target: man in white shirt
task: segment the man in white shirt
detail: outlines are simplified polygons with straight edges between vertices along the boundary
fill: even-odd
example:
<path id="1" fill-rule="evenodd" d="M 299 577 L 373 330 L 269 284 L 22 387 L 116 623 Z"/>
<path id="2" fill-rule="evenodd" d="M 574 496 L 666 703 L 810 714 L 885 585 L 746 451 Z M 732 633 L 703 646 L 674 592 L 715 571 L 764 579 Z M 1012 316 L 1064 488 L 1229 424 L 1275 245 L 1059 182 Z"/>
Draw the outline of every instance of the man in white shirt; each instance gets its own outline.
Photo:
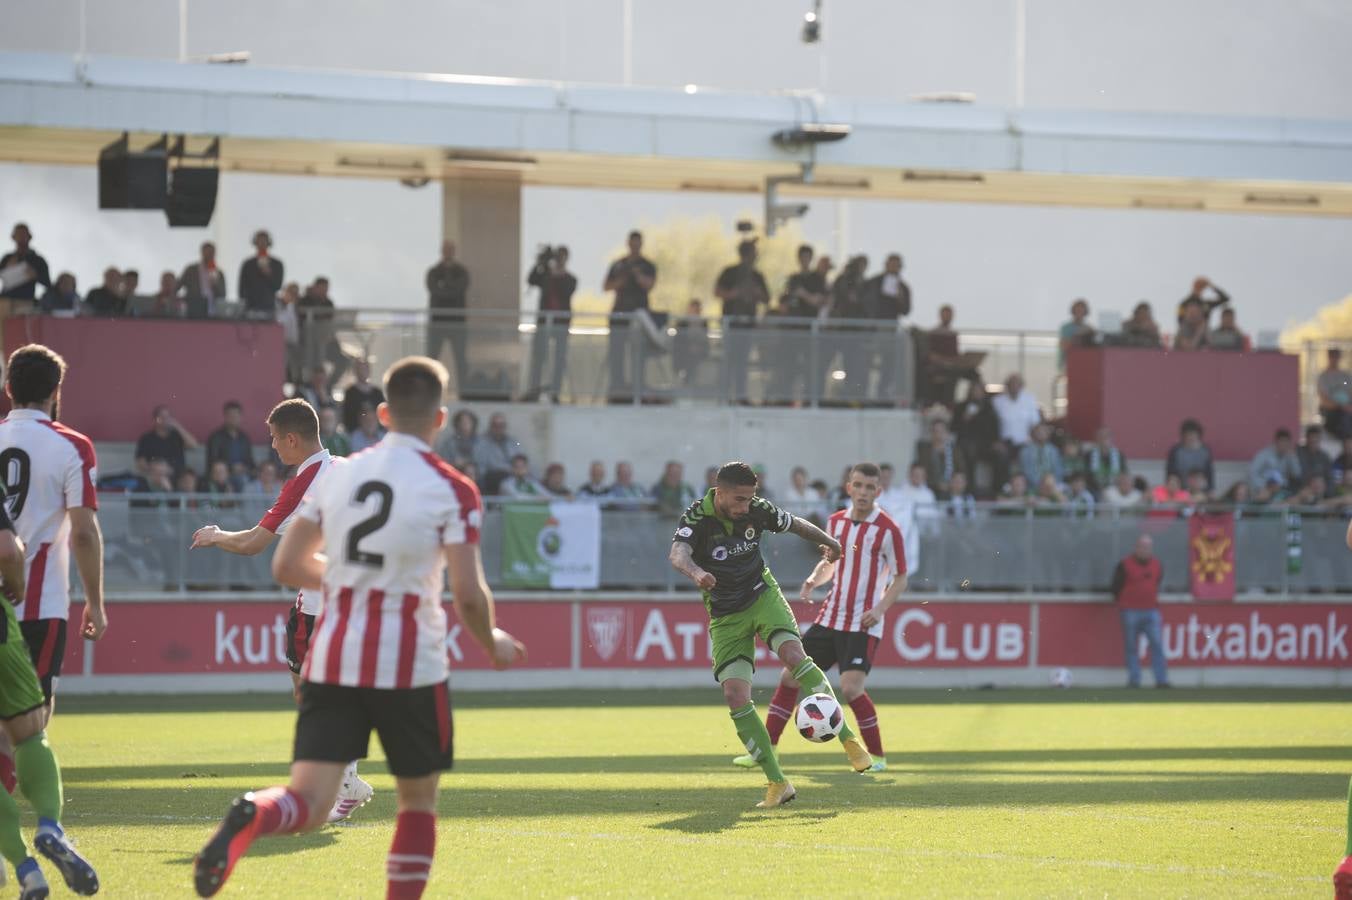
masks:
<path id="1" fill-rule="evenodd" d="M 936 496 L 926 483 L 926 473 L 923 465 L 917 462 L 909 467 L 907 482 L 898 488 L 891 488 L 879 497 L 877 503 L 898 525 L 902 532 L 908 571 L 912 574 L 918 572 L 920 565 L 920 529 L 930 527 L 940 513 Z"/>
<path id="2" fill-rule="evenodd" d="M 782 494 L 780 506 L 804 518 L 824 518 L 821 494 L 809 484 L 807 469 L 801 466 L 795 466 L 791 472 L 791 486 Z"/>
<path id="3" fill-rule="evenodd" d="M 1031 430 L 1044 420 L 1036 399 L 1029 393 L 1024 390 L 1024 378 L 1017 373 L 1009 375 L 1005 385 L 1005 392 L 993 398 L 993 405 L 1000 421 L 1001 438 L 1017 447 L 1028 442 Z"/>

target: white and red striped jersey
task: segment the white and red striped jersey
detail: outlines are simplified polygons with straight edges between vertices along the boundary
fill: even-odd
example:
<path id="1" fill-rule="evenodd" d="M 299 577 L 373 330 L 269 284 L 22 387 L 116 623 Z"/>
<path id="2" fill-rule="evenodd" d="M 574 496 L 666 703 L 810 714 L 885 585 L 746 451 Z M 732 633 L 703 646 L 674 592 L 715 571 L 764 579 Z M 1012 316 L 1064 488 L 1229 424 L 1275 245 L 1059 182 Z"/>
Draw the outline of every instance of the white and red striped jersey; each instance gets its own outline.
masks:
<path id="1" fill-rule="evenodd" d="M 327 449 L 322 449 L 301 462 L 293 476 L 284 483 L 277 499 L 258 524 L 274 534 L 282 534 L 294 519 L 300 507 L 301 501 L 320 484 L 332 461 L 332 457 Z M 303 612 L 310 615 L 317 615 L 322 604 L 322 591 L 302 589 L 298 594 L 296 606 Z"/>
<path id="2" fill-rule="evenodd" d="M 323 580 L 324 599 L 301 676 L 311 682 L 386 689 L 419 687 L 444 682 L 448 676 L 446 643 L 447 619 L 441 602 L 444 568 L 443 546 L 478 542 L 482 516 L 481 498 L 472 481 L 435 455 L 426 443 L 408 434 L 391 432 L 373 447 L 333 464 L 321 485 L 303 500 L 299 515 L 320 524 L 327 563 Z"/>
<path id="3" fill-rule="evenodd" d="M 50 419 L 45 412 L 29 409 L 14 409 L 0 424 L 0 473 L 5 483 L 5 501 L 18 535 L 25 544 L 26 593 L 16 612 L 21 620 L 66 619 L 69 613 L 70 531 L 68 509 L 82 507 L 97 510 L 95 450 L 91 441 L 84 435 Z"/>
<path id="4" fill-rule="evenodd" d="M 825 530 L 840 542 L 843 551 L 826 598 L 815 620 L 816 624 L 842 631 L 862 631 L 862 615 L 877 603 L 892 580 L 907 572 L 902 532 L 892 518 L 879 507 L 875 506 L 873 512 L 862 521 L 853 520 L 849 509 L 837 511 L 829 517 Z M 868 633 L 877 637 L 881 637 L 883 624 L 880 620 Z"/>

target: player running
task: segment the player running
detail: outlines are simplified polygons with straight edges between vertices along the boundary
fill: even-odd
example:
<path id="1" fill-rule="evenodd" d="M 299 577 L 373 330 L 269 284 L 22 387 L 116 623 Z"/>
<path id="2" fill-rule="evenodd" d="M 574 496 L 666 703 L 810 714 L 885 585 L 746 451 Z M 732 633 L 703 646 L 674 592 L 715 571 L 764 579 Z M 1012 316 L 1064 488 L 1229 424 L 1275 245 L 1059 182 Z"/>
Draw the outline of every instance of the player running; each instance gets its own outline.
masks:
<path id="1" fill-rule="evenodd" d="M 758 635 L 786 666 L 794 680 L 809 692 L 835 695 L 821 669 L 805 654 L 794 615 L 763 558 L 760 547 L 763 532 L 792 533 L 820 547 L 824 561 L 832 562 L 840 557 L 841 545 L 835 538 L 805 520 L 792 515 L 755 495 L 759 479 L 745 462 L 729 462 L 718 470 L 714 487 L 683 514 L 674 535 L 669 561 L 700 588 L 710 619 L 714 677 L 720 682 L 740 741 L 769 778 L 765 797 L 756 807 L 769 809 L 791 801 L 797 792 L 781 772 L 772 742 L 751 701 L 751 682 L 754 671 L 755 639 Z M 839 736 L 853 769 L 862 773 L 872 767 L 872 758 L 845 724 Z"/>
<path id="2" fill-rule="evenodd" d="M 328 450 L 321 445 L 316 411 L 304 399 L 291 399 L 274 406 L 267 419 L 272 446 L 285 466 L 296 468 L 295 474 L 285 482 L 277 500 L 254 528 L 245 531 L 227 532 L 214 525 L 203 526 L 193 534 L 192 549 L 214 546 L 236 555 L 255 556 L 267 549 L 291 524 L 303 498 L 321 484 L 332 460 Z M 315 618 L 322 604 L 322 591 L 301 589 L 291 609 L 286 628 L 286 653 L 296 699 L 300 700 L 300 673 L 314 630 Z M 345 771 L 338 797 L 328 817 L 330 824 L 345 819 L 373 797 L 373 787 L 357 774 L 357 763 L 354 759 Z"/>
<path id="3" fill-rule="evenodd" d="M 378 734 L 399 793 L 396 826 L 386 866 L 388 900 L 410 900 L 422 896 L 430 871 L 436 839 L 435 814 L 440 772 L 451 768 L 453 753 L 446 650 L 447 618 L 441 602 L 443 573 L 448 570 L 456 612 L 465 628 L 501 670 L 525 658 L 525 647 L 494 624 L 494 603 L 484 578 L 478 543 L 483 507 L 475 484 L 431 452 L 430 444 L 447 419 L 440 403 L 448 382 L 445 367 L 429 358 L 413 357 L 398 361 L 385 375 L 386 398 L 376 413 L 389 432 L 376 447 L 334 465 L 321 486 L 304 501 L 297 519 L 284 535 L 273 560 L 273 575 L 281 582 L 325 592 L 309 654 L 304 661 L 290 784 L 237 797 L 218 830 L 195 859 L 195 886 L 200 896 L 214 896 L 256 837 L 318 829 L 335 798 L 347 760 L 366 757 L 371 730 Z"/>
<path id="4" fill-rule="evenodd" d="M 5 596 L 0 599 L 0 727 L 14 748 L 18 786 L 38 815 L 38 827 L 32 844 L 59 869 L 69 889 L 80 895 L 92 895 L 100 889 L 95 869 L 74 849 L 59 823 L 63 804 L 61 772 L 45 733 L 49 701 L 38 678 L 10 598 L 25 596 L 24 553 L 5 508 L 0 508 L 0 588 Z M 40 900 L 49 896 L 49 886 L 38 864 L 30 854 L 20 827 L 20 809 L 9 791 L 0 791 L 0 853 L 15 869 L 21 890 L 21 900 Z"/>
<path id="5" fill-rule="evenodd" d="M 81 636 L 87 640 L 99 640 L 108 626 L 103 599 L 103 541 L 97 517 L 96 460 L 93 444 L 85 435 L 56 422 L 61 387 L 67 368 L 64 358 L 42 345 L 29 343 L 10 355 L 5 372 L 5 392 L 13 407 L 0 426 L 0 476 L 6 485 L 5 506 L 25 552 L 25 592 L 14 597 L 15 609 L 45 700 L 43 728 L 53 711 L 55 691 L 65 653 L 70 602 L 69 577 L 72 550 L 86 600 L 81 619 Z M 8 792 L 14 788 L 14 761 L 8 742 L 0 739 L 0 780 Z"/>
<path id="6" fill-rule="evenodd" d="M 838 666 L 842 698 L 850 705 L 873 763 L 871 771 L 883 771 L 886 765 L 876 710 L 864 687 L 882 631 L 885 612 L 898 601 L 907 584 L 903 537 L 897 525 L 875 502 L 880 489 L 880 469 L 872 463 L 858 463 L 849 472 L 847 487 L 852 503 L 848 509 L 835 512 L 827 521 L 826 531 L 841 543 L 844 554 L 839 562 L 820 561 L 800 589 L 799 600 L 811 603 L 813 589 L 835 578 L 826 601 L 803 638 L 804 650 L 823 672 Z M 766 717 L 766 731 L 775 746 L 797 702 L 799 684 L 785 668 Z M 751 755 L 734 758 L 734 764 L 749 768 L 757 763 Z"/>

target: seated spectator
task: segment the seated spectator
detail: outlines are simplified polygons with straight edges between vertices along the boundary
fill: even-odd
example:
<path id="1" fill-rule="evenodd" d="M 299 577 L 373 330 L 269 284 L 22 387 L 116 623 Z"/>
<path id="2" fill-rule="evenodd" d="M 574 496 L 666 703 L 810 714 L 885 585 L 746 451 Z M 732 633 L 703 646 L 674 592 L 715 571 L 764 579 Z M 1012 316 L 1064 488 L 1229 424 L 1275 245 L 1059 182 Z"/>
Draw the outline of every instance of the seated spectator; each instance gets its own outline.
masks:
<path id="1" fill-rule="evenodd" d="M 209 435 L 206 444 L 206 461 L 209 468 L 215 461 L 224 461 L 231 470 L 240 465 L 249 473 L 253 473 L 254 463 L 252 446 L 247 435 L 242 430 L 242 406 L 238 401 L 232 400 L 223 405 L 223 424 Z"/>
<path id="2" fill-rule="evenodd" d="M 374 446 L 385 436 L 386 430 L 380 423 L 374 407 L 367 405 L 362 408 L 359 420 L 359 426 L 357 430 L 349 434 L 349 439 L 352 453 L 356 453 Z"/>
<path id="3" fill-rule="evenodd" d="M 550 496 L 566 499 L 572 499 L 572 495 L 566 485 L 566 476 L 564 467 L 561 463 L 555 462 L 549 464 L 546 468 L 543 483 L 544 488 Z"/>
<path id="4" fill-rule="evenodd" d="M 1232 309 L 1224 309 L 1221 314 L 1219 327 L 1209 332 L 1207 340 L 1208 349 L 1219 351 L 1247 351 L 1251 348 L 1249 339 L 1243 332 L 1238 329 L 1236 322 L 1236 312 Z"/>
<path id="5" fill-rule="evenodd" d="M 1254 498 L 1249 483 L 1244 479 L 1232 484 L 1222 497 L 1222 502 L 1238 508 L 1254 504 Z"/>
<path id="6" fill-rule="evenodd" d="M 1192 497 L 1183 487 L 1183 479 L 1177 474 L 1169 472 L 1164 483 L 1155 487 L 1151 494 L 1152 504 L 1156 506 L 1181 506 L 1187 504 Z"/>
<path id="7" fill-rule="evenodd" d="M 1087 321 L 1091 309 L 1085 299 L 1076 299 L 1070 308 L 1071 319 L 1060 327 L 1058 349 L 1058 371 L 1064 371 L 1068 351 L 1074 347 L 1092 346 L 1096 337 L 1096 331 Z"/>
<path id="8" fill-rule="evenodd" d="M 507 476 L 501 480 L 497 493 L 508 498 L 520 500 L 548 500 L 550 493 L 546 487 L 531 474 L 528 457 L 518 452 L 510 460 L 510 470 Z"/>
<path id="9" fill-rule="evenodd" d="M 1352 437 L 1352 374 L 1340 368 L 1342 351 L 1335 347 L 1327 350 L 1327 366 L 1318 376 L 1317 383 L 1318 405 L 1326 430 L 1337 439 L 1342 440 Z"/>
<path id="10" fill-rule="evenodd" d="M 460 409 L 453 415 L 449 426 L 438 435 L 435 451 L 440 457 L 463 471 L 463 465 L 474 459 L 478 442 L 478 418 L 470 409 Z"/>
<path id="11" fill-rule="evenodd" d="M 672 342 L 672 363 L 678 382 L 685 387 L 691 386 L 696 380 L 699 367 L 710 354 L 709 325 L 702 312 L 702 302 L 698 299 L 691 299 L 687 304 L 684 316 L 676 317 L 675 326 L 676 332 Z"/>
<path id="12" fill-rule="evenodd" d="M 1073 473 L 1069 476 L 1067 489 L 1065 493 L 1065 502 L 1070 508 L 1071 516 L 1092 515 L 1096 503 L 1095 498 L 1089 488 L 1089 480 L 1086 472 L 1081 471 Z"/>
<path id="13" fill-rule="evenodd" d="M 678 516 L 697 499 L 693 487 L 683 481 L 683 465 L 675 461 L 667 461 L 662 476 L 649 493 L 656 502 L 657 508 L 663 515 Z"/>
<path id="14" fill-rule="evenodd" d="M 76 277 L 71 273 L 63 271 L 58 277 L 54 286 L 45 292 L 39 306 L 41 313 L 50 314 L 54 312 L 79 312 L 82 300 L 77 291 Z"/>
<path id="15" fill-rule="evenodd" d="M 224 498 L 237 492 L 231 480 L 231 475 L 228 465 L 222 461 L 217 461 L 208 467 L 208 478 L 201 491 L 214 497 L 205 505 L 219 509 L 231 508 L 237 505 L 235 501 L 215 498 Z"/>
<path id="16" fill-rule="evenodd" d="M 768 486 L 767 470 L 764 464 L 757 462 L 752 465 L 752 470 L 758 479 L 757 495 L 768 500 L 774 500 L 774 493 Z"/>
<path id="17" fill-rule="evenodd" d="M 945 304 L 939 307 L 938 314 L 938 324 L 929 331 L 933 335 L 956 335 L 957 333 L 953 326 L 955 311 L 953 305 Z M 909 290 L 908 288 L 907 296 L 909 301 Z"/>
<path id="18" fill-rule="evenodd" d="M 1161 348 L 1163 344 L 1158 326 L 1154 320 L 1151 305 L 1145 301 L 1141 301 L 1134 309 L 1131 318 L 1126 321 L 1122 328 L 1122 343 L 1127 346 L 1150 348 Z"/>
<path id="19" fill-rule="evenodd" d="M 1055 475 L 1049 471 L 1041 473 L 1038 483 L 1037 499 L 1043 503 L 1047 504 L 1064 505 L 1067 501 L 1067 497 Z"/>
<path id="20" fill-rule="evenodd" d="M 215 317 L 220 313 L 222 303 L 227 299 L 227 288 L 224 273 L 217 268 L 215 256 L 216 248 L 213 242 L 204 242 L 199 249 L 199 260 L 186 266 L 178 280 L 184 296 L 184 314 L 189 318 L 199 319 Z"/>
<path id="21" fill-rule="evenodd" d="M 178 493 L 191 494 L 199 492 L 201 479 L 196 471 L 192 469 L 183 469 L 174 481 L 174 488 Z M 187 508 L 196 508 L 196 501 L 191 501 L 187 504 Z"/>
<path id="22" fill-rule="evenodd" d="M 370 383 L 370 364 L 365 358 L 357 358 L 353 364 L 354 382 L 345 389 L 341 409 L 343 425 L 350 435 L 360 428 L 360 420 L 365 406 L 373 410 L 385 401 L 385 396 L 379 386 Z"/>
<path id="23" fill-rule="evenodd" d="M 1102 491 L 1117 480 L 1119 475 L 1127 471 L 1127 461 L 1118 448 L 1113 443 L 1110 430 L 1105 426 L 1098 429 L 1095 442 L 1088 449 L 1085 456 L 1087 469 L 1092 487 Z"/>
<path id="24" fill-rule="evenodd" d="M 795 466 L 791 471 L 791 485 L 784 493 L 780 501 L 783 507 L 795 514 L 819 524 L 825 520 L 822 494 L 809 483 L 807 470 L 801 466 Z"/>
<path id="25" fill-rule="evenodd" d="M 926 483 L 939 499 L 945 497 L 954 472 L 967 472 L 967 462 L 950 431 L 947 422 L 942 419 L 936 419 L 930 423 L 929 439 L 917 442 L 916 459 L 924 467 L 926 474 Z"/>
<path id="26" fill-rule="evenodd" d="M 337 407 L 329 388 L 329 378 L 323 366 L 319 365 L 312 368 L 309 373 L 307 382 L 299 387 L 298 396 L 310 404 L 317 412 L 326 407 Z"/>
<path id="27" fill-rule="evenodd" d="M 609 485 L 605 482 L 606 472 L 604 463 L 598 460 L 590 463 L 588 481 L 579 488 L 576 493 L 578 497 L 582 499 L 599 500 L 603 499 L 608 495 Z"/>
<path id="28" fill-rule="evenodd" d="M 513 456 L 525 453 L 521 443 L 508 433 L 506 417 L 500 412 L 495 412 L 490 415 L 487 432 L 479 437 L 474 446 L 474 461 L 480 477 L 480 484 L 488 494 L 497 494 L 500 481 L 512 472 L 511 460 Z"/>
<path id="29" fill-rule="evenodd" d="M 949 482 L 945 487 L 945 494 L 947 498 L 943 505 L 944 510 L 948 517 L 963 519 L 971 519 L 976 517 L 976 502 L 974 497 L 968 489 L 966 475 L 961 471 L 955 471 L 952 475 Z"/>
<path id="30" fill-rule="evenodd" d="M 1291 506 L 1316 507 L 1325 504 L 1327 491 L 1327 483 L 1322 475 L 1315 475 L 1308 478 L 1304 484 L 1288 499 Z"/>
<path id="31" fill-rule="evenodd" d="M 607 491 L 608 505 L 624 508 L 635 509 L 645 505 L 648 498 L 647 492 L 634 481 L 632 464 L 625 461 L 618 461 L 615 467 L 615 481 Z"/>
<path id="32" fill-rule="evenodd" d="M 1009 481 L 1004 487 L 996 502 L 997 512 L 1020 512 L 1038 504 L 1039 500 L 1030 493 L 1028 478 L 1021 472 L 1016 472 L 1010 477 Z"/>
<path id="33" fill-rule="evenodd" d="M 1177 316 L 1180 323 L 1186 318 L 1188 306 L 1193 305 L 1199 306 L 1203 314 L 1203 326 L 1209 325 L 1209 318 L 1213 310 L 1230 302 L 1230 297 L 1221 289 L 1213 284 L 1205 276 L 1198 276 L 1194 281 L 1189 295 L 1181 300 L 1178 307 Z M 1204 295 L 1209 288 L 1212 292 L 1210 299 Z"/>
<path id="34" fill-rule="evenodd" d="M 138 440 L 135 451 L 135 462 L 138 471 L 144 474 L 149 472 L 151 459 L 166 460 L 171 468 L 171 473 L 175 475 L 186 467 L 186 449 L 195 449 L 200 446 L 196 438 L 173 417 L 167 405 L 156 406 L 152 414 L 153 428 L 142 434 Z"/>
<path id="35" fill-rule="evenodd" d="M 171 271 L 166 271 L 161 274 L 157 293 L 133 305 L 131 311 L 134 316 L 149 318 L 175 318 L 184 316 L 184 302 L 179 295 L 179 286 L 177 276 Z"/>
<path id="36" fill-rule="evenodd" d="M 1305 480 L 1318 476 L 1323 480 L 1326 486 L 1334 484 L 1333 461 L 1323 449 L 1323 428 L 1318 425 L 1308 425 L 1305 430 L 1305 442 L 1296 450 L 1302 475 Z"/>
<path id="37" fill-rule="evenodd" d="M 122 293 L 123 285 L 121 272 L 116 267 L 108 267 L 104 272 L 103 285 L 89 292 L 85 299 L 83 313 L 99 317 L 118 317 L 124 315 L 126 310 L 126 299 Z"/>
<path id="38" fill-rule="evenodd" d="M 303 379 L 304 361 L 304 349 L 301 343 L 300 323 L 298 309 L 300 290 L 298 283 L 289 281 L 277 295 L 276 321 L 282 327 L 286 353 L 285 372 L 285 381 L 298 385 Z"/>
<path id="39" fill-rule="evenodd" d="M 352 453 L 352 446 L 348 435 L 340 430 L 337 409 L 332 406 L 326 406 L 319 409 L 318 414 L 320 429 L 320 442 L 322 447 L 335 457 L 346 457 Z"/>
<path id="40" fill-rule="evenodd" d="M 1064 439 L 1063 445 L 1059 448 L 1062 456 L 1063 481 L 1068 484 L 1071 478 L 1077 474 L 1086 474 L 1086 481 L 1090 482 L 1087 456 L 1085 455 L 1083 445 L 1072 435 L 1063 435 Z"/>
<path id="41" fill-rule="evenodd" d="M 256 478 L 247 483 L 244 493 L 265 497 L 270 501 L 275 501 L 280 494 L 281 484 L 277 464 L 270 460 L 264 460 L 258 465 Z"/>
<path id="42" fill-rule="evenodd" d="M 1184 302 L 1182 309 L 1182 317 L 1179 322 L 1173 345 L 1174 351 L 1194 351 L 1207 348 L 1208 342 L 1206 308 L 1201 300 L 1190 298 Z"/>
<path id="43" fill-rule="evenodd" d="M 1000 423 L 1000 434 L 1002 439 L 1012 446 L 1017 448 L 1028 442 L 1031 432 L 1043 419 L 1042 413 L 1035 398 L 1024 390 L 1024 379 L 1017 372 L 1008 376 L 1003 393 L 995 397 L 992 403 Z"/>
<path id="44" fill-rule="evenodd" d="M 1195 419 L 1185 419 L 1180 426 L 1180 441 L 1171 448 L 1167 457 L 1165 474 L 1177 476 L 1181 483 L 1187 472 L 1194 470 L 1200 470 L 1206 473 L 1208 489 L 1214 489 L 1214 463 L 1211 451 L 1203 441 L 1204 429 Z"/>
<path id="45" fill-rule="evenodd" d="M 1274 435 L 1273 443 L 1259 451 L 1251 462 L 1249 470 L 1250 486 L 1260 493 L 1271 484 L 1276 483 L 1289 492 L 1296 491 L 1302 480 L 1302 468 L 1291 434 L 1286 428 L 1280 428 Z"/>
<path id="46" fill-rule="evenodd" d="M 1345 516 L 1350 508 L 1352 510 L 1352 470 L 1344 470 L 1337 484 L 1331 493 L 1330 500 L 1330 507 L 1342 511 Z"/>
<path id="47" fill-rule="evenodd" d="M 1207 485 L 1205 473 L 1199 470 L 1193 470 L 1186 476 L 1184 488 L 1188 495 L 1191 503 L 1197 504 L 1210 502 L 1213 498 L 1212 493 Z"/>
<path id="48" fill-rule="evenodd" d="M 1145 504 L 1145 494 L 1134 485 L 1131 475 L 1125 471 L 1119 471 L 1113 481 L 1103 492 L 1103 501 L 1110 506 L 1120 508 L 1136 507 Z"/>
<path id="49" fill-rule="evenodd" d="M 1334 481 L 1338 483 L 1342 482 L 1344 474 L 1352 469 L 1352 436 L 1342 440 L 1342 452 L 1334 460 L 1333 466 L 1334 470 Z"/>
<path id="50" fill-rule="evenodd" d="M 1031 440 L 1023 446 L 1019 454 L 1019 464 L 1022 471 L 1031 483 L 1041 484 L 1045 475 L 1051 475 L 1058 484 L 1064 481 L 1065 475 L 1063 463 L 1060 452 L 1049 440 L 1050 430 L 1046 424 L 1038 424 L 1032 429 Z"/>

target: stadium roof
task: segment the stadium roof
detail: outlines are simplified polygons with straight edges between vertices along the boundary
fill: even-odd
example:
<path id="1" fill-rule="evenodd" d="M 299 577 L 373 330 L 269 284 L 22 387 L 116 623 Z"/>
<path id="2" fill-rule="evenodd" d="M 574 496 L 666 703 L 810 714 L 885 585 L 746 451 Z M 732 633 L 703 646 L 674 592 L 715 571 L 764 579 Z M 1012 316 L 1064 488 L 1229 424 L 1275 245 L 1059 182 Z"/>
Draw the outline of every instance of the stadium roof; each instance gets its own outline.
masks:
<path id="1" fill-rule="evenodd" d="M 508 178 L 532 185 L 760 193 L 767 175 L 792 175 L 816 152 L 813 184 L 784 186 L 781 193 L 903 199 L 1352 216 L 1352 122 L 1002 109 L 961 103 L 881 102 L 800 93 L 751 94 L 702 89 L 598 86 L 459 76 L 375 73 L 43 54 L 0 53 L 0 161 L 93 165 L 100 148 L 126 130 L 147 142 L 163 133 L 221 139 L 221 167 L 228 171 L 396 178 Z M 842 123 L 853 129 L 848 139 L 811 148 L 780 146 L 771 135 L 807 123 Z"/>

